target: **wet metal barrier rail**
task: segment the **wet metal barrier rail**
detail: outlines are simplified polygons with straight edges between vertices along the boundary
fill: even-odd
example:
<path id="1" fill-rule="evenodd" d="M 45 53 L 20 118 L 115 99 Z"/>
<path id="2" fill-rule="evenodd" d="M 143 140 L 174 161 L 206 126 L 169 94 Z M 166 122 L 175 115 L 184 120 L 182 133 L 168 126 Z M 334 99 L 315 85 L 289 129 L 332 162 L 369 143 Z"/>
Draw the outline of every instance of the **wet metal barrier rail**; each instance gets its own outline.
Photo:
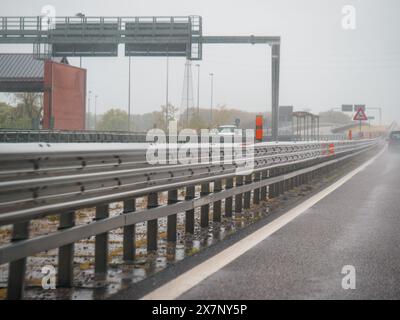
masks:
<path id="1" fill-rule="evenodd" d="M 34 129 L 0 129 L 0 143 L 31 143 L 35 142 L 40 143 L 146 143 L 147 132 L 128 132 L 85 130 L 78 131 L 62 130 L 48 130 L 42 129 L 38 130 Z M 325 135 L 319 134 L 319 141 L 347 140 L 347 134 L 339 134 Z M 301 135 L 279 135 L 279 141 L 311 141 L 311 138 L 306 139 Z M 272 137 L 269 135 L 264 137 L 264 141 L 272 141 Z M 223 142 L 223 137 L 221 137 L 221 142 Z"/>
<path id="2" fill-rule="evenodd" d="M 12 238 L 10 242 L 0 246 L 0 265 L 9 263 L 8 285 L 7 294 L 9 299 L 23 299 L 27 257 L 58 247 L 57 287 L 73 287 L 74 243 L 95 235 L 95 275 L 100 276 L 107 274 L 109 249 L 108 232 L 123 227 L 123 259 L 128 262 L 135 260 L 135 224 L 147 221 L 147 252 L 157 250 L 158 219 L 167 217 L 167 240 L 175 243 L 177 238 L 177 213 L 185 213 L 185 232 L 193 235 L 195 224 L 195 208 L 200 208 L 200 228 L 207 228 L 211 222 L 220 222 L 223 214 L 229 218 L 254 204 L 274 198 L 285 192 L 308 182 L 313 178 L 328 172 L 333 167 L 382 144 L 382 139 L 371 140 L 314 142 L 260 143 L 254 146 L 254 170 L 245 176 L 236 174 L 237 164 L 207 161 L 196 164 L 177 164 L 151 165 L 146 162 L 145 144 L 20 144 L 0 144 L 0 226 L 13 225 Z M 29 222 L 50 215 L 59 215 L 59 225 L 57 231 L 45 235 L 29 237 Z M 94 221 L 84 225 L 75 225 L 75 214 L 78 209 L 96 207 Z M 109 204 L 123 201 L 123 213 L 115 216 L 109 216 Z M 136 211 L 136 200 L 139 196 L 147 198 L 147 209 Z M 165 205 L 159 203 L 159 195 L 166 191 L 169 199 Z M 177 196 L 180 189 L 184 189 L 184 199 Z M 196 187 L 202 190 L 196 197 Z M 219 158 L 223 160 L 224 155 L 222 151 Z M 216 145 L 209 145 L 210 150 Z"/>
<path id="3" fill-rule="evenodd" d="M 101 131 L 94 131 L 88 130 L 78 131 L 56 130 L 45 130 L 23 129 L 0 129 L 0 143 L 28 143 L 32 142 L 55 143 L 76 143 L 80 142 L 85 143 L 95 142 L 110 143 L 126 142 L 127 143 L 146 142 L 146 132 L 141 132 L 137 133 L 129 132 Z"/>

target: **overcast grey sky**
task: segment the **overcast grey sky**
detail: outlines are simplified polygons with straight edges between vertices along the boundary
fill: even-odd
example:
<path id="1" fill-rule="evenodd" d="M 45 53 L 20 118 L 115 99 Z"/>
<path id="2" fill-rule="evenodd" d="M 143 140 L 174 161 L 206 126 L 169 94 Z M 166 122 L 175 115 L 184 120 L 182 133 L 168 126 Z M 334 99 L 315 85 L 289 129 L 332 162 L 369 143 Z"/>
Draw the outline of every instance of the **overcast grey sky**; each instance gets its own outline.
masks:
<path id="1" fill-rule="evenodd" d="M 384 107 L 384 121 L 400 120 L 400 43 L 399 39 L 400 21 L 400 0 L 249 0 L 245 1 L 223 0 L 68 0 L 24 0 L 0 0 L 0 15 L 12 16 L 39 15 L 43 5 L 54 5 L 58 16 L 73 15 L 80 11 L 88 16 L 199 15 L 203 17 L 204 35 L 269 35 L 282 37 L 282 44 L 280 105 L 293 105 L 298 110 L 309 107 L 314 113 L 344 104 L 366 104 L 371 107 Z M 263 45 L 205 45 L 201 62 L 200 99 L 202 108 L 210 105 L 210 71 L 215 74 L 214 105 L 224 105 L 251 111 L 263 111 L 270 108 L 270 48 Z M 83 58 L 83 67 L 88 68 L 88 88 L 99 95 L 98 106 L 101 113 L 112 107 L 127 108 L 127 74 L 128 59 L 121 54 L 118 58 Z M 166 58 L 132 58 L 132 108 L 134 113 L 142 113 L 159 109 L 160 105 L 165 103 Z M 183 58 L 170 59 L 170 101 L 180 107 L 185 63 Z M 356 8 L 356 30 L 346 30 L 342 28 L 342 8 L 346 4 Z M 31 51 L 33 47 L 1 46 L 1 52 Z M 193 85 L 197 86 L 197 73 L 193 67 Z M 70 58 L 71 63 L 79 66 L 79 60 Z"/>

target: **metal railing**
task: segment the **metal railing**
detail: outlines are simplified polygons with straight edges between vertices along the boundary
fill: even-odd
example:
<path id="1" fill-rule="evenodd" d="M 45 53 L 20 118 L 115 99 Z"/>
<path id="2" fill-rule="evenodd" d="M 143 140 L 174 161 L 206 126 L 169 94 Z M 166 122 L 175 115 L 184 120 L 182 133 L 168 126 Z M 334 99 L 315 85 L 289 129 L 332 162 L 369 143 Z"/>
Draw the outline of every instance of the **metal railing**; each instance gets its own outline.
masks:
<path id="1" fill-rule="evenodd" d="M 222 211 L 221 201 L 224 201 L 224 215 L 229 218 L 245 209 L 250 209 L 251 201 L 255 204 L 276 197 L 284 192 L 307 182 L 317 174 L 329 171 L 331 167 L 379 146 L 381 139 L 374 140 L 284 143 L 261 143 L 254 146 L 254 170 L 243 175 L 237 175 L 237 165 L 212 161 L 212 154 L 204 156 L 199 164 L 168 164 L 152 166 L 146 163 L 144 144 L 63 144 L 59 145 L 7 144 L 7 149 L 0 148 L 0 225 L 13 225 L 12 241 L 0 247 L 0 264 L 9 263 L 8 294 L 9 299 L 23 298 L 26 258 L 49 249 L 59 248 L 57 281 L 58 287 L 72 287 L 73 280 L 74 243 L 95 235 L 95 274 L 106 275 L 108 264 L 108 232 L 123 227 L 123 260 L 131 261 L 135 260 L 135 224 L 147 221 L 147 251 L 157 250 L 158 218 L 168 217 L 167 228 L 167 241 L 176 242 L 178 213 L 185 212 L 185 231 L 193 235 L 195 222 L 194 209 L 200 207 L 200 228 L 207 228 L 210 222 L 210 209 L 212 205 L 212 221 L 221 221 Z M 29 221 L 55 214 L 60 216 L 58 231 L 45 235 L 29 238 Z M 75 211 L 81 208 L 96 207 L 95 219 L 88 224 L 75 226 Z M 124 202 L 123 214 L 109 217 L 109 203 Z M 147 197 L 147 209 L 136 211 L 136 200 L 140 197 Z M 159 205 L 158 195 L 162 192 L 168 192 L 168 205 Z M 178 189 L 185 189 L 184 200 L 178 198 Z M 195 196 L 195 187 L 201 187 L 200 197 Z M 220 152 L 219 160 L 224 161 L 224 153 Z M 209 145 L 209 151 L 217 146 Z M 247 153 L 245 159 L 251 158 Z"/>
<path id="2" fill-rule="evenodd" d="M 129 142 L 133 143 L 138 142 L 146 142 L 146 133 L 114 132 L 116 131 L 92 131 L 88 130 L 80 131 L 54 130 L 42 130 L 20 129 L 0 129 L 0 143 L 27 143 L 32 142 L 55 143 L 93 142 L 111 143 L 122 142 Z"/>
<path id="3" fill-rule="evenodd" d="M 32 142 L 49 143 L 139 143 L 146 142 L 146 132 L 134 132 L 112 131 L 105 131 L 83 130 L 78 131 L 64 130 L 49 130 L 43 129 L 39 130 L 35 129 L 4 129 L 0 128 L 0 143 L 28 143 Z M 347 134 L 333 134 L 331 135 L 319 135 L 318 140 L 324 141 L 348 140 Z M 307 139 L 300 135 L 279 135 L 279 141 L 314 141 L 311 138 Z M 272 141 L 272 137 L 269 135 L 264 137 L 264 141 Z M 221 142 L 223 142 L 223 137 L 221 137 Z M 243 138 L 244 142 L 246 140 L 244 136 Z"/>

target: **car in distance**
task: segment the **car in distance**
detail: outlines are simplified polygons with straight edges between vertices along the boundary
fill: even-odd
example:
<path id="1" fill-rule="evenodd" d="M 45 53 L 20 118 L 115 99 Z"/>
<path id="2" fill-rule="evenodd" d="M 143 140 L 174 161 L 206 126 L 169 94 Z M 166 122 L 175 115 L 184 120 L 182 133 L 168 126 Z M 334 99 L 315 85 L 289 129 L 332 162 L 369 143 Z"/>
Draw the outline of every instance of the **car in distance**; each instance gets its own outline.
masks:
<path id="1" fill-rule="evenodd" d="M 388 147 L 390 152 L 400 152 L 400 131 L 392 131 L 390 134 L 388 141 Z"/>
<path id="2" fill-rule="evenodd" d="M 242 136 L 242 130 L 237 128 L 237 126 L 233 125 L 222 125 L 217 128 L 217 134 L 220 136 Z"/>

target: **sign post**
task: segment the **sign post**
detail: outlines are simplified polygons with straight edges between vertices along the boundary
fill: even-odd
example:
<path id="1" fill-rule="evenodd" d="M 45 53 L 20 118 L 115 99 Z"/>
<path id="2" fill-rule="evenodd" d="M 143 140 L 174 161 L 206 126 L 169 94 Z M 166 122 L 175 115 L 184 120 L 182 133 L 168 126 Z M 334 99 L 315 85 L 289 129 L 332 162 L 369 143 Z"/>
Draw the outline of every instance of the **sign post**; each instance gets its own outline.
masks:
<path id="1" fill-rule="evenodd" d="M 355 121 L 359 121 L 359 127 L 360 135 L 361 137 L 362 125 L 362 121 L 367 121 L 368 119 L 368 117 L 366 115 L 363 107 L 359 107 L 356 114 L 355 115 L 353 119 Z"/>

